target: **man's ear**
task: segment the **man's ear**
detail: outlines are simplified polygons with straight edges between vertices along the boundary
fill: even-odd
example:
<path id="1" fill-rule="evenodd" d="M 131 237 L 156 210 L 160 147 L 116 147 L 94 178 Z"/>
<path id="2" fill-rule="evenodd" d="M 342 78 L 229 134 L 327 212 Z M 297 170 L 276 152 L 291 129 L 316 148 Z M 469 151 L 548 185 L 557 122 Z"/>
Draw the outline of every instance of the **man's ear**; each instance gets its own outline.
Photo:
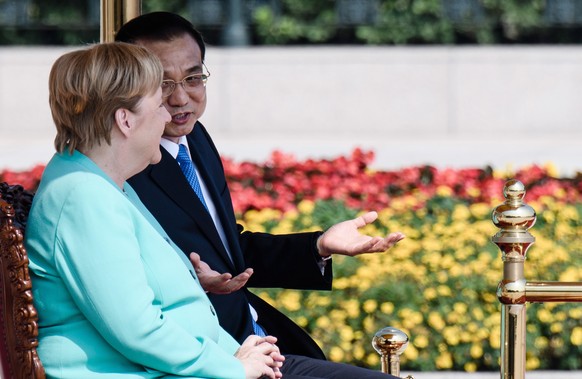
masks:
<path id="1" fill-rule="evenodd" d="M 123 135 L 128 136 L 131 131 L 133 126 L 132 119 L 132 114 L 128 109 L 124 108 L 119 108 L 114 112 L 115 125 L 118 129 Z"/>

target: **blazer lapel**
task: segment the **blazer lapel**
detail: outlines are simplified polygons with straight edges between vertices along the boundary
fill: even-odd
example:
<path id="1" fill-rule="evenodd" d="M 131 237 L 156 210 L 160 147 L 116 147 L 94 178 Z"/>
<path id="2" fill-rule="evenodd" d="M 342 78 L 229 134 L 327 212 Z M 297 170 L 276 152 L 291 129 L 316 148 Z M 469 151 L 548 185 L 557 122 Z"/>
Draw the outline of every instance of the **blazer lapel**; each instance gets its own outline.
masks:
<path id="1" fill-rule="evenodd" d="M 232 223 L 237 221 L 229 218 L 222 202 L 219 190 L 214 179 L 215 173 L 210 172 L 205 164 L 199 151 L 198 150 L 194 141 L 188 138 L 188 142 L 191 155 L 210 194 L 223 228 L 234 265 L 239 272 L 245 269 L 244 261 L 238 243 L 238 232 L 231 227 Z"/>
<path id="2" fill-rule="evenodd" d="M 223 257 L 224 260 L 232 267 L 232 263 L 215 228 L 214 223 L 210 215 L 202 203 L 195 194 L 189 184 L 179 167 L 176 160 L 161 146 L 162 158 L 158 164 L 152 166 L 150 174 L 153 181 L 196 222 L 202 231 L 208 238 Z"/>

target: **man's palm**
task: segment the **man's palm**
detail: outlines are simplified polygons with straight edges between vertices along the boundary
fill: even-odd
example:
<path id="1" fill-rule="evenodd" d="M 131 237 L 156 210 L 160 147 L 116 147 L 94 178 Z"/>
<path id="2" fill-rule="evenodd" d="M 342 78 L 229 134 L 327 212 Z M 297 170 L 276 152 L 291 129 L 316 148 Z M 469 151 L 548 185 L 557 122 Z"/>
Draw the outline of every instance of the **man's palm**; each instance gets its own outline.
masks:
<path id="1" fill-rule="evenodd" d="M 215 294 L 229 294 L 242 288 L 248 281 L 253 272 L 253 268 L 247 268 L 245 271 L 234 277 L 229 273 L 220 273 L 214 270 L 205 262 L 201 260 L 200 256 L 196 253 L 191 253 L 190 258 L 203 289 L 207 292 Z"/>

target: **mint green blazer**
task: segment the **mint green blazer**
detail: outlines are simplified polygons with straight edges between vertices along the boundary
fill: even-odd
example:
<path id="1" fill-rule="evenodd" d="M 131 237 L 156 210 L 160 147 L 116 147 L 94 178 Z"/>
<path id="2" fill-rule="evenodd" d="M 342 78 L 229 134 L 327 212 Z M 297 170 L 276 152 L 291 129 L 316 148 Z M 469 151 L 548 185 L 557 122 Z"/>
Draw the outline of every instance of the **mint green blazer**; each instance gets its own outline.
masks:
<path id="1" fill-rule="evenodd" d="M 34 301 L 39 314 L 39 355 L 49 378 L 69 379 L 114 378 L 216 378 L 233 379 L 245 377 L 243 366 L 233 355 L 240 345 L 219 326 L 216 313 L 195 275 L 191 273 L 162 230 L 138 199 L 128 183 L 122 190 L 88 157 L 76 151 L 72 154 L 55 154 L 45 169 L 40 186 L 35 196 L 28 221 L 25 243 L 29 255 Z"/>

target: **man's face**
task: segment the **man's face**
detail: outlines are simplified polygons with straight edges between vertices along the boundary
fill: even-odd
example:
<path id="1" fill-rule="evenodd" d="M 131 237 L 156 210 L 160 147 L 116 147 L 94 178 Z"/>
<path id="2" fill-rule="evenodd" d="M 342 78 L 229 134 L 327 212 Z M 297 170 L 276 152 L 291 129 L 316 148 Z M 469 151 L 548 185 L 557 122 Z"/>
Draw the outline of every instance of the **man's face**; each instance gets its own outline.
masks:
<path id="1" fill-rule="evenodd" d="M 163 64 L 164 72 L 164 80 L 172 80 L 179 83 L 184 77 L 194 74 L 203 72 L 203 65 L 200 48 L 196 42 L 190 35 L 185 34 L 171 41 L 138 41 L 138 43 L 156 54 Z M 164 137 L 177 143 L 180 137 L 189 134 L 192 130 L 196 122 L 203 115 L 206 105 L 206 91 L 205 86 L 192 90 L 186 91 L 182 85 L 177 84 L 172 94 L 164 99 L 164 105 L 172 117 L 172 121 L 165 126 Z"/>

